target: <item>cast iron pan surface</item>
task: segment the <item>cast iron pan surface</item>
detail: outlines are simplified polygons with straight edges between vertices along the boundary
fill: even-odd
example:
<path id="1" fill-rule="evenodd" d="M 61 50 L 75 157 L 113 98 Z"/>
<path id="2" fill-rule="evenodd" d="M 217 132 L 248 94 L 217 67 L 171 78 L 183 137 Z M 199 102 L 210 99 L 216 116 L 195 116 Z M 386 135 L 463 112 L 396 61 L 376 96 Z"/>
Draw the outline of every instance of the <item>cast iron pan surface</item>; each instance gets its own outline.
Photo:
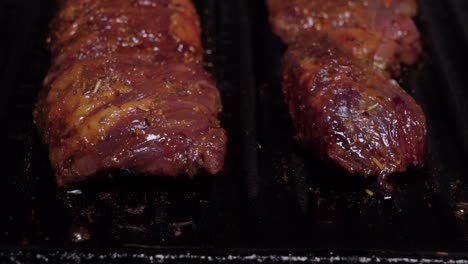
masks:
<path id="1" fill-rule="evenodd" d="M 405 68 L 401 83 L 412 94 L 425 110 L 428 120 L 428 147 L 425 169 L 413 169 L 391 178 L 398 189 L 391 195 L 380 193 L 374 181 L 347 174 L 332 164 L 317 160 L 293 140 L 293 132 L 279 83 L 280 59 L 285 47 L 270 31 L 263 0 L 195 0 L 202 20 L 207 69 L 214 75 L 223 98 L 224 110 L 221 119 L 229 137 L 228 152 L 224 171 L 216 176 L 200 175 L 193 180 L 153 177 L 135 177 L 126 172 L 118 172 L 91 180 L 66 189 L 57 189 L 47 156 L 47 149 L 40 143 L 32 119 L 32 110 L 43 79 L 49 66 L 49 56 L 45 43 L 49 22 L 56 10 L 53 1 L 2 0 L 0 4 L 0 80 L 2 94 L 0 98 L 1 138 L 4 143 L 0 182 L 0 262 L 27 263 L 254 263 L 259 262 L 368 263 L 372 262 L 417 263 L 468 262 L 468 224 L 465 215 L 468 211 L 468 173 L 466 167 L 468 160 L 468 73 L 464 66 L 468 58 L 468 10 L 463 1 L 423 0 L 420 4 L 420 15 L 417 20 L 425 43 L 425 54 L 418 65 Z"/>

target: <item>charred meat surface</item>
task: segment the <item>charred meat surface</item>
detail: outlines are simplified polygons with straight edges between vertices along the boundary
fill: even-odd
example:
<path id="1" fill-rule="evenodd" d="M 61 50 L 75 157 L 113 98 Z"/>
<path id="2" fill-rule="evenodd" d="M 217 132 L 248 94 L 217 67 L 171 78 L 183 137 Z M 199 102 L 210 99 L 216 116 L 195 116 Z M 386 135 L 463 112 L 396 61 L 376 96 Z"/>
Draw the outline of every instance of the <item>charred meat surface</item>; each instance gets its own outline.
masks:
<path id="1" fill-rule="evenodd" d="M 317 150 L 319 154 L 332 160 L 350 172 L 366 176 L 379 176 L 379 183 L 387 189 L 392 188 L 386 184 L 385 178 L 392 173 L 405 171 L 409 166 L 422 166 L 424 161 L 426 134 L 425 116 L 420 106 L 391 78 L 391 74 L 398 75 L 400 63 L 415 63 L 421 53 L 421 45 L 418 32 L 411 18 L 416 13 L 416 3 L 412 0 L 383 0 L 361 1 L 341 0 L 333 1 L 311 0 L 267 0 L 272 28 L 289 47 L 283 59 L 283 91 L 297 134 L 297 138 L 309 148 Z"/>
<path id="2" fill-rule="evenodd" d="M 395 74 L 399 73 L 400 63 L 411 64 L 416 62 L 422 50 L 420 35 L 411 17 L 416 15 L 417 9 L 416 0 L 336 0 L 332 1 L 324 0 L 267 0 L 270 12 L 270 21 L 275 32 L 287 43 L 294 42 L 297 35 L 303 32 L 319 31 L 325 33 L 345 47 L 358 58 L 372 60 L 375 66 L 384 69 L 391 69 Z"/>
<path id="3" fill-rule="evenodd" d="M 44 82 L 34 114 L 43 141 L 49 146 L 51 162 L 55 170 L 58 185 L 62 186 L 91 177 L 100 172 L 116 170 L 129 170 L 137 174 L 148 175 L 175 176 L 183 174 L 194 175 L 202 171 L 214 174 L 222 169 L 226 150 L 226 136 L 217 117 L 222 108 L 219 92 L 211 78 L 202 66 L 203 50 L 200 38 L 199 18 L 190 0 L 61 0 L 59 4 L 59 11 L 51 25 L 50 46 L 53 64 Z"/>

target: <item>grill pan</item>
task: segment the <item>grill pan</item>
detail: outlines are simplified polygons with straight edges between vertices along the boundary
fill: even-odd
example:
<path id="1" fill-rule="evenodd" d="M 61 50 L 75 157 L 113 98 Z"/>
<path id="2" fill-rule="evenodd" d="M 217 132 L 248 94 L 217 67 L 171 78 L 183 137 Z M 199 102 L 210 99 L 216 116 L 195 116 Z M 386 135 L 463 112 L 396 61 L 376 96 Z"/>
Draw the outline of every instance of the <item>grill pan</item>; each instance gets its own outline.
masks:
<path id="1" fill-rule="evenodd" d="M 99 178 L 65 189 L 56 188 L 45 147 L 41 145 L 32 121 L 32 111 L 38 90 L 49 66 L 49 57 L 45 43 L 49 22 L 56 9 L 53 1 L 24 1 L 4 0 L 0 5 L 0 32 L 4 40 L 0 44 L 0 80 L 3 87 L 0 99 L 4 155 L 0 180 L 0 261 L 26 263 L 149 263 L 159 262 L 180 263 L 251 263 L 262 262 L 365 263 L 374 262 L 415 263 L 468 262 L 468 226 L 464 216 L 468 211 L 468 175 L 464 164 L 468 161 L 468 116 L 467 93 L 468 77 L 463 65 L 468 57 L 467 10 L 462 0 L 420 0 L 420 15 L 417 20 L 425 45 L 425 54 L 418 65 L 405 68 L 400 83 L 412 94 L 425 110 L 428 121 L 428 148 L 425 168 L 412 170 L 392 177 L 392 182 L 399 188 L 391 196 L 379 192 L 374 180 L 366 180 L 348 174 L 331 164 L 318 160 L 302 149 L 293 138 L 293 132 L 279 83 L 280 58 L 285 48 L 270 31 L 263 0 L 195 0 L 202 22 L 207 68 L 213 75 L 223 96 L 224 109 L 221 119 L 229 137 L 228 152 L 224 171 L 215 177 L 200 175 L 193 180 L 154 177 L 136 178 L 126 172 L 114 172 L 111 180 Z"/>

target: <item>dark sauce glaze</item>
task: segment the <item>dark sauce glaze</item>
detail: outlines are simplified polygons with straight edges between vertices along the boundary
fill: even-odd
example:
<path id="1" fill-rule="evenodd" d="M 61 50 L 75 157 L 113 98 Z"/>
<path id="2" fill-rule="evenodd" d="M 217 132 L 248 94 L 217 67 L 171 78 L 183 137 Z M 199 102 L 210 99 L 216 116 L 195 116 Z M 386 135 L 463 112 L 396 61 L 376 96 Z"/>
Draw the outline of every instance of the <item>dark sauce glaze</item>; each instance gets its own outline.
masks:
<path id="1" fill-rule="evenodd" d="M 99 172 L 115 170 L 129 170 L 136 174 L 149 175 L 174 176 L 183 174 L 194 175 L 202 171 L 214 174 L 222 169 L 226 150 L 226 136 L 216 115 L 222 110 L 220 95 L 210 76 L 203 68 L 203 50 L 200 38 L 199 18 L 190 0 L 139 0 L 135 1 L 119 0 L 64 0 L 59 2 L 59 11 L 51 25 L 50 46 L 52 57 L 52 66 L 45 80 L 34 115 L 44 142 L 49 146 L 51 162 L 56 172 L 57 183 L 61 186 L 91 177 Z"/>

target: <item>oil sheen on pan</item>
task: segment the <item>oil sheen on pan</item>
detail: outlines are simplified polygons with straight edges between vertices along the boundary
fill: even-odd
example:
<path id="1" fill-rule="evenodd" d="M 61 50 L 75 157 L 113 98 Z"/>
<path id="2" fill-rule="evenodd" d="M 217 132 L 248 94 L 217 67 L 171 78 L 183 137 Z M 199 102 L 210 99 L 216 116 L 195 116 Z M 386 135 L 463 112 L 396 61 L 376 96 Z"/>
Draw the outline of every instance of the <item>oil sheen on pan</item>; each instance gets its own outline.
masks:
<path id="1" fill-rule="evenodd" d="M 117 170 L 127 170 L 140 175 L 175 176 L 186 174 L 192 176 L 203 171 L 214 174 L 222 169 L 225 159 L 227 136 L 217 117 L 222 108 L 220 95 L 211 77 L 203 67 L 203 48 L 201 43 L 199 18 L 191 0 L 152 0 L 138 1 L 116 0 L 60 0 L 57 14 L 52 23 L 49 44 L 52 57 L 52 65 L 44 82 L 34 114 L 34 118 L 43 141 L 49 148 L 51 162 L 56 174 L 57 184 L 63 186 L 89 178 L 101 172 Z"/>
<path id="2" fill-rule="evenodd" d="M 289 47 L 283 58 L 283 90 L 288 108 L 296 130 L 297 137 L 306 147 L 313 149 L 323 157 L 330 159 L 352 173 L 360 174 L 366 177 L 377 176 L 380 185 L 387 191 L 393 189 L 386 181 L 387 176 L 393 173 L 406 171 L 409 166 L 423 166 L 426 138 L 426 118 L 421 108 L 413 98 L 400 87 L 392 77 L 400 75 L 400 64 L 411 64 L 417 62 L 422 49 L 419 33 L 412 19 L 417 9 L 416 0 L 386 0 L 360 1 L 339 0 L 335 1 L 315 0 L 267 0 L 273 30 Z"/>

